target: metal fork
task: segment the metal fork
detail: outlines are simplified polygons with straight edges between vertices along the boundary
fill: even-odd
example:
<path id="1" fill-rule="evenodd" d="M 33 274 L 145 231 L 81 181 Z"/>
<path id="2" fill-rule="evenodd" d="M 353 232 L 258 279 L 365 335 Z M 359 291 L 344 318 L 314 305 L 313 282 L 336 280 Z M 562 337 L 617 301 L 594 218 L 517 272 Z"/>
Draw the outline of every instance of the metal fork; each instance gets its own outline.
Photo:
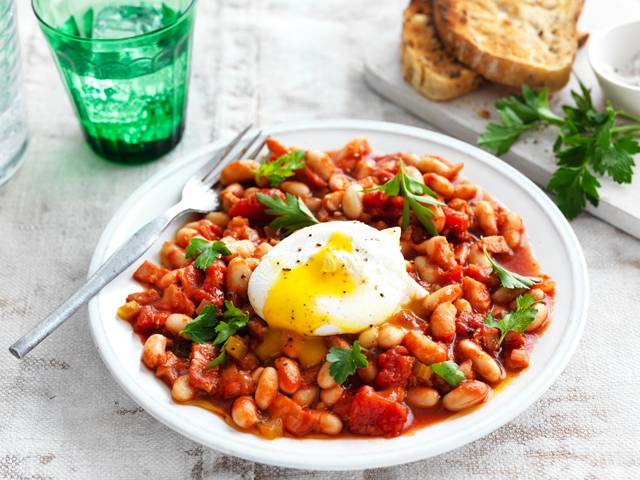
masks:
<path id="1" fill-rule="evenodd" d="M 101 267 L 87 280 L 85 284 L 55 310 L 9 348 L 10 352 L 17 358 L 22 358 L 55 330 L 84 304 L 147 251 L 175 218 L 183 213 L 206 213 L 217 209 L 219 205 L 218 179 L 222 168 L 232 161 L 243 157 L 256 158 L 264 146 L 266 141 L 260 130 L 247 141 L 246 136 L 252 125 L 249 125 L 216 155 L 199 169 L 185 184 L 182 190 L 181 201 L 173 206 L 138 230 L 130 239 L 117 249 Z"/>

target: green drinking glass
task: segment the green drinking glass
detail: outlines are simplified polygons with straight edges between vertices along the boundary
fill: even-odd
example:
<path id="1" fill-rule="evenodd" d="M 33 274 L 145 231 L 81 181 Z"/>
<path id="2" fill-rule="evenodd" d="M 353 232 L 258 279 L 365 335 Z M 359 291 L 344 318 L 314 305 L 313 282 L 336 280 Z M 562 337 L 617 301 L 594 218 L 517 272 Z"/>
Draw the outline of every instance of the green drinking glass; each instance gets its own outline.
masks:
<path id="1" fill-rule="evenodd" d="M 33 9 L 51 49 L 80 121 L 85 138 L 96 153 L 108 159 L 125 162 L 134 162 L 154 159 L 171 150 L 180 140 L 184 129 L 189 77 L 190 49 L 195 11 L 195 0 L 33 0 Z"/>

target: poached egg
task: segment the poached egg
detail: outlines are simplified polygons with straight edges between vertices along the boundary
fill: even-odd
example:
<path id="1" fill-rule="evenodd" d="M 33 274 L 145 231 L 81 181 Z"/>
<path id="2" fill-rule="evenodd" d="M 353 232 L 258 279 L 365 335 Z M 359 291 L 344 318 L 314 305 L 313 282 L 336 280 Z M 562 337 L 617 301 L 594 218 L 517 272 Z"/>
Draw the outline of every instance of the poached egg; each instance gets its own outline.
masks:
<path id="1" fill-rule="evenodd" d="M 249 280 L 248 295 L 255 312 L 273 328 L 292 330 L 304 335 L 332 335 L 342 333 L 358 333 L 371 326 L 385 322 L 404 305 L 426 295 L 426 291 L 411 278 L 405 267 L 405 261 L 399 246 L 400 227 L 379 230 L 359 221 L 335 221 L 318 224 L 298 230 L 280 242 L 262 259 Z"/>

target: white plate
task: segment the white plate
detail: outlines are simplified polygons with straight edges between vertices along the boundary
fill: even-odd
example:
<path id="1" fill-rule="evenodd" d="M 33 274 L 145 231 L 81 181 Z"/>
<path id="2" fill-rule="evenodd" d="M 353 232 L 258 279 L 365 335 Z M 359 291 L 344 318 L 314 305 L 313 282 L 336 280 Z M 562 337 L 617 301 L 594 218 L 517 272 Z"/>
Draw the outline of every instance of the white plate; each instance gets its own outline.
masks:
<path id="1" fill-rule="evenodd" d="M 484 187 L 497 199 L 523 216 L 531 243 L 543 270 L 557 281 L 556 303 L 551 324 L 537 345 L 532 357 L 532 365 L 485 405 L 469 413 L 393 439 L 372 439 L 300 440 L 285 438 L 270 441 L 232 429 L 217 416 L 201 408 L 175 404 L 171 399 L 169 389 L 140 363 L 142 345 L 128 323 L 117 318 L 115 312 L 128 293 L 141 289 L 131 278 L 135 265 L 128 269 L 89 303 L 90 326 L 95 343 L 107 367 L 126 392 L 149 413 L 171 428 L 195 441 L 225 453 L 264 463 L 288 467 L 325 470 L 345 470 L 389 466 L 418 460 L 452 450 L 488 434 L 512 419 L 528 407 L 545 392 L 566 366 L 577 345 L 585 323 L 588 293 L 587 270 L 581 247 L 568 223 L 547 196 L 527 178 L 497 158 L 472 146 L 444 135 L 404 125 L 367 121 L 342 120 L 282 125 L 267 130 L 284 143 L 319 149 L 338 148 L 356 135 L 367 137 L 376 152 L 406 151 L 441 155 L 451 161 L 465 163 L 464 176 Z M 111 220 L 97 245 L 90 268 L 91 273 L 139 227 L 178 200 L 182 185 L 209 153 L 221 145 L 213 145 L 197 154 L 171 165 L 150 179 L 129 198 Z M 157 262 L 161 241 L 174 234 L 175 226 L 144 256 Z"/>

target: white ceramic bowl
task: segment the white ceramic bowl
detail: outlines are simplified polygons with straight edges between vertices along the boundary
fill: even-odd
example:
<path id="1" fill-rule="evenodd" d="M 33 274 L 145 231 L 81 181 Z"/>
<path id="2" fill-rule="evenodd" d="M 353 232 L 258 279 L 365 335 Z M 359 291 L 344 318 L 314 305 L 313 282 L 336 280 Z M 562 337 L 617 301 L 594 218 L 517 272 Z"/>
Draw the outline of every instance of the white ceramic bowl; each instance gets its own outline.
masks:
<path id="1" fill-rule="evenodd" d="M 526 223 L 531 243 L 543 269 L 557 281 L 557 300 L 552 322 L 533 352 L 532 365 L 481 408 L 409 434 L 390 439 L 342 439 L 328 440 L 283 438 L 270 441 L 232 429 L 215 415 L 201 408 L 175 404 L 171 399 L 169 389 L 140 363 L 142 345 L 128 323 L 115 317 L 115 312 L 128 293 L 141 289 L 131 278 L 135 265 L 128 269 L 92 300 L 89 306 L 91 332 L 99 352 L 108 368 L 125 391 L 149 413 L 176 431 L 200 443 L 225 453 L 264 463 L 296 468 L 344 470 L 389 466 L 418 460 L 454 449 L 488 434 L 521 413 L 545 392 L 566 366 L 579 340 L 585 320 L 588 295 L 587 271 L 581 248 L 569 224 L 548 197 L 529 180 L 501 160 L 475 147 L 441 134 L 397 124 L 353 120 L 281 125 L 267 131 L 286 144 L 294 144 L 316 149 L 337 148 L 356 136 L 367 136 L 374 149 L 380 152 L 408 151 L 441 155 L 451 161 L 465 163 L 464 174 L 471 180 L 487 188 L 494 197 L 522 215 Z M 139 227 L 178 200 L 183 183 L 207 156 L 221 145 L 217 144 L 170 166 L 150 179 L 125 202 L 107 226 L 95 250 L 90 269 L 94 271 L 109 255 Z M 158 262 L 159 241 L 144 257 Z M 168 238 L 176 231 L 173 227 L 163 238 Z"/>
<path id="2" fill-rule="evenodd" d="M 614 26 L 595 33 L 590 38 L 588 44 L 588 53 L 589 61 L 606 98 L 610 100 L 615 107 L 636 115 L 640 115 L 640 20 Z M 620 72 L 624 72 L 634 61 L 637 66 L 637 85 L 633 85 L 627 82 Z"/>

